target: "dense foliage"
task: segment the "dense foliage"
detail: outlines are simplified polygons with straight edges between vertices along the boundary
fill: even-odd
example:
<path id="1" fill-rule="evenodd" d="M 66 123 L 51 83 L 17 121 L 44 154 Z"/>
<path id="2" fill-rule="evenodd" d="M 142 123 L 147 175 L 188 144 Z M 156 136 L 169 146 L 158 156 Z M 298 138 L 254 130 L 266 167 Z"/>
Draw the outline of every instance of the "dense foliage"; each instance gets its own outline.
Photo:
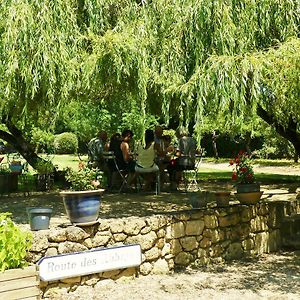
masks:
<path id="1" fill-rule="evenodd" d="M 0 4 L 0 108 L 4 121 L 7 117 L 20 126 L 33 119 L 37 121 L 39 116 L 51 124 L 59 117 L 63 107 L 69 104 L 71 99 L 78 102 L 92 101 L 97 105 L 104 105 L 104 109 L 114 113 L 122 108 L 123 115 L 129 114 L 134 102 L 139 113 L 135 121 L 141 133 L 146 126 L 144 117 L 149 113 L 163 117 L 166 124 L 173 118 L 182 123 L 194 125 L 196 135 L 200 138 L 205 123 L 221 119 L 224 129 L 231 130 L 233 123 L 236 130 L 240 130 L 247 123 L 249 132 L 253 130 L 257 113 L 286 138 L 290 139 L 296 149 L 300 150 L 299 116 L 300 106 L 299 96 L 300 52 L 299 27 L 300 23 L 300 2 L 296 0 L 181 0 L 177 1 L 169 0 L 135 1 L 131 0 L 59 0 L 53 1 L 3 0 Z M 286 127 L 292 131 L 286 133 Z"/>
<path id="2" fill-rule="evenodd" d="M 31 241 L 32 237 L 30 232 L 26 232 L 21 230 L 11 219 L 9 213 L 0 213 L 0 272 L 9 269 L 21 267 L 26 264 L 25 257 L 31 246 Z"/>

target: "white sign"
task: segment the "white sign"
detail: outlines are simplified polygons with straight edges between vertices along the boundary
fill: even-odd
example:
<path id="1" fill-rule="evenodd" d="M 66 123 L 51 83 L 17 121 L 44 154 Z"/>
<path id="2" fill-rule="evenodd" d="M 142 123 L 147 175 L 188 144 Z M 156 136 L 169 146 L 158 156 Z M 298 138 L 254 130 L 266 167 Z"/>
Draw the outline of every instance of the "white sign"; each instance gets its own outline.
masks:
<path id="1" fill-rule="evenodd" d="M 42 281 L 51 281 L 65 278 L 97 273 L 105 271 L 130 267 L 138 266 L 142 263 L 141 249 L 140 245 L 129 245 L 110 248 L 100 249 L 83 252 L 79 252 L 54 256 L 44 257 L 38 261 L 40 277 Z"/>

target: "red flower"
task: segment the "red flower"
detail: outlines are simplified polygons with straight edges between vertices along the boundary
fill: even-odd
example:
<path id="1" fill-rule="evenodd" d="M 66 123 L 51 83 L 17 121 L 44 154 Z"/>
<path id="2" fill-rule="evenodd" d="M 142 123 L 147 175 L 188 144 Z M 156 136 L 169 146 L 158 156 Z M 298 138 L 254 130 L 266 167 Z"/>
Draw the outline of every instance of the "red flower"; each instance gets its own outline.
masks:
<path id="1" fill-rule="evenodd" d="M 229 162 L 230 165 L 233 165 L 234 164 L 234 160 L 231 159 Z"/>
<path id="2" fill-rule="evenodd" d="M 85 169 L 84 168 L 85 166 L 83 162 L 80 161 L 78 167 L 79 165 L 79 170 Z"/>
<path id="3" fill-rule="evenodd" d="M 235 172 L 233 172 L 232 176 L 232 180 L 237 180 L 237 173 Z"/>

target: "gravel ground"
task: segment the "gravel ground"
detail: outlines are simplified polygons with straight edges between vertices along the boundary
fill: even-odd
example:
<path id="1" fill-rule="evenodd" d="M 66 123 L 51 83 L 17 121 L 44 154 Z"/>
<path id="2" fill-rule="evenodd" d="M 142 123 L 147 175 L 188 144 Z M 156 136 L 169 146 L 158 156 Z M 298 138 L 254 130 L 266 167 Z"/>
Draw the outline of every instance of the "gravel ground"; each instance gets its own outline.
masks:
<path id="1" fill-rule="evenodd" d="M 207 299 L 226 300 L 239 300 L 268 299 L 272 300 L 287 299 L 300 299 L 300 252 L 283 252 L 279 253 L 264 255 L 259 257 L 241 261 L 235 261 L 230 263 L 210 266 L 197 269 L 189 269 L 182 272 L 176 272 L 171 275 L 150 275 L 133 279 L 129 278 L 122 278 L 115 282 L 111 280 L 103 280 L 94 287 L 79 287 L 75 292 L 56 297 L 51 299 L 64 299 L 68 300 L 85 299 L 99 299 L 103 300 L 126 299 L 176 300 L 180 299 L 185 300 Z"/>

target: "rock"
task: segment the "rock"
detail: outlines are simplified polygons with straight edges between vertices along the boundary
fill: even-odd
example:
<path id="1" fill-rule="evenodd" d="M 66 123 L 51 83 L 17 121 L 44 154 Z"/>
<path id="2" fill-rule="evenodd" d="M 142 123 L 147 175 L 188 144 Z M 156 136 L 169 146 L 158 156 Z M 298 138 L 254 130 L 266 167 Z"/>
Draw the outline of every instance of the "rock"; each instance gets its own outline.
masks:
<path id="1" fill-rule="evenodd" d="M 208 228 L 214 228 L 218 227 L 218 220 L 216 216 L 214 215 L 205 215 L 204 218 L 205 227 Z"/>
<path id="2" fill-rule="evenodd" d="M 68 253 L 84 251 L 88 250 L 88 248 L 81 244 L 73 242 L 66 241 L 66 242 L 59 244 L 58 249 L 58 253 L 60 254 L 64 253 Z"/>
<path id="3" fill-rule="evenodd" d="M 141 264 L 139 269 L 141 274 L 143 275 L 147 275 L 152 271 L 153 267 L 151 263 L 147 262 L 146 262 L 142 264 Z"/>
<path id="4" fill-rule="evenodd" d="M 241 243 L 237 242 L 229 245 L 225 254 L 225 259 L 229 260 L 241 258 L 243 255 L 243 251 Z"/>
<path id="5" fill-rule="evenodd" d="M 146 226 L 146 222 L 143 220 L 139 218 L 130 218 L 125 221 L 124 232 L 129 235 L 136 235 L 140 233 L 142 228 Z"/>
<path id="6" fill-rule="evenodd" d="M 124 219 L 114 219 L 113 222 L 110 222 L 110 229 L 113 234 L 115 233 L 119 233 L 123 232 L 125 226 L 125 222 Z M 101 228 L 101 223 L 100 226 Z M 99 229 L 100 231 L 100 228 Z"/>
<path id="7" fill-rule="evenodd" d="M 171 246 L 171 253 L 175 255 L 176 255 L 182 251 L 182 247 L 180 241 L 177 239 L 175 239 L 170 242 Z"/>
<path id="8" fill-rule="evenodd" d="M 80 283 L 81 281 L 81 277 L 79 276 L 75 277 L 62 279 L 60 281 L 64 283 L 69 284 Z"/>
<path id="9" fill-rule="evenodd" d="M 167 264 L 166 260 L 162 259 L 159 259 L 154 263 L 153 268 L 151 272 L 151 274 L 168 274 L 170 270 L 169 269 L 168 262 Z"/>
<path id="10" fill-rule="evenodd" d="M 198 243 L 195 237 L 184 237 L 180 239 L 180 243 L 182 247 L 185 251 L 191 251 L 197 248 L 198 248 Z"/>
<path id="11" fill-rule="evenodd" d="M 58 254 L 58 252 L 57 248 L 48 248 L 45 253 L 45 256 L 54 256 Z"/>
<path id="12" fill-rule="evenodd" d="M 191 220 L 193 221 L 188 221 L 186 225 L 186 229 L 185 231 L 187 236 L 192 235 L 201 235 L 204 228 L 204 221 L 200 220 Z"/>
<path id="13" fill-rule="evenodd" d="M 149 250 L 145 252 L 144 253 L 146 260 L 147 261 L 149 261 L 157 259 L 161 254 L 161 250 L 157 249 L 159 248 L 154 247 Z"/>
<path id="14" fill-rule="evenodd" d="M 183 222 L 176 222 L 178 223 L 174 223 L 167 227 L 166 236 L 166 238 L 171 239 L 175 239 L 181 237 L 183 237 L 185 235 L 185 231 L 184 224 Z"/>
<path id="15" fill-rule="evenodd" d="M 181 265 L 186 266 L 193 260 L 193 256 L 191 254 L 184 252 L 180 252 L 175 258 L 175 264 L 177 265 Z"/>
<path id="16" fill-rule="evenodd" d="M 117 242 L 120 242 L 125 240 L 127 236 L 126 234 L 122 233 L 117 233 L 113 235 L 113 239 Z"/>
<path id="17" fill-rule="evenodd" d="M 103 235 L 103 232 L 97 232 L 95 236 L 93 237 L 95 238 L 92 238 L 93 247 L 98 247 L 108 245 L 106 244 L 110 241 L 111 237 L 110 235 Z M 107 231 L 106 234 L 109 234 Z"/>
<path id="18" fill-rule="evenodd" d="M 142 250 L 149 250 L 155 243 L 157 239 L 155 232 L 151 231 L 150 233 L 143 235 L 140 234 L 136 236 L 131 236 L 127 237 L 126 242 L 129 244 L 140 244 Z"/>
<path id="19" fill-rule="evenodd" d="M 31 251 L 38 252 L 42 251 L 43 249 L 47 249 L 49 245 L 48 239 L 46 235 L 41 231 L 42 232 L 36 231 L 38 232 L 34 232 L 32 242 Z"/>
<path id="20" fill-rule="evenodd" d="M 82 228 L 74 226 L 71 226 L 66 229 L 66 234 L 67 240 L 75 242 L 79 242 L 89 237 L 89 236 Z"/>
<path id="21" fill-rule="evenodd" d="M 49 241 L 52 242 L 61 242 L 66 241 L 66 229 L 57 229 L 51 228 L 49 231 Z"/>

